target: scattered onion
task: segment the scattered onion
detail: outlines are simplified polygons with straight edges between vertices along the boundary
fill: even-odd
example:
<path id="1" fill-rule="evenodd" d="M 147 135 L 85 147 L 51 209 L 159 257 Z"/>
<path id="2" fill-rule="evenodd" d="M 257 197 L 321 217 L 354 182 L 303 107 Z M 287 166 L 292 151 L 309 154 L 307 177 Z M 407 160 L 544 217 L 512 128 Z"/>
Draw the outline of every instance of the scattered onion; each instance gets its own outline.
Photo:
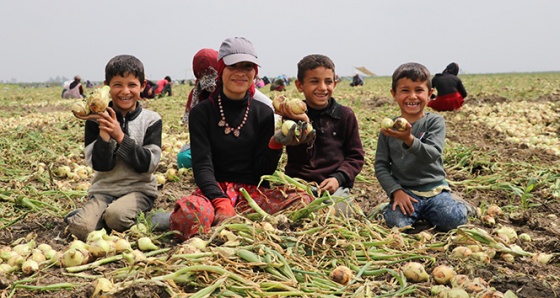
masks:
<path id="1" fill-rule="evenodd" d="M 152 241 L 149 237 L 142 237 L 138 239 L 138 246 L 141 251 L 146 251 L 157 250 L 158 248 Z"/>
<path id="2" fill-rule="evenodd" d="M 456 275 L 456 273 L 450 266 L 444 265 L 440 265 L 436 267 L 435 267 L 432 273 L 433 276 L 435 281 L 439 284 L 440 284 L 444 285 L 449 283 L 452 278 Z"/>
<path id="3" fill-rule="evenodd" d="M 429 276 L 425 269 L 423 265 L 417 262 L 408 262 L 401 268 L 403 272 L 403 273 L 407 279 L 413 282 L 416 282 L 429 281 Z"/>
<path id="4" fill-rule="evenodd" d="M 463 246 L 458 246 L 454 248 L 451 253 L 451 257 L 455 259 L 465 259 L 467 258 L 473 253 L 472 250 L 467 247 Z"/>
<path id="5" fill-rule="evenodd" d="M 29 260 L 24 261 L 21 266 L 22 272 L 27 275 L 30 275 L 38 271 L 39 270 L 39 266 L 38 262 L 32 259 L 27 259 Z"/>
<path id="6" fill-rule="evenodd" d="M 353 274 L 351 269 L 345 266 L 339 266 L 337 267 L 331 271 L 330 276 L 331 280 L 342 285 L 347 285 L 353 277 Z"/>

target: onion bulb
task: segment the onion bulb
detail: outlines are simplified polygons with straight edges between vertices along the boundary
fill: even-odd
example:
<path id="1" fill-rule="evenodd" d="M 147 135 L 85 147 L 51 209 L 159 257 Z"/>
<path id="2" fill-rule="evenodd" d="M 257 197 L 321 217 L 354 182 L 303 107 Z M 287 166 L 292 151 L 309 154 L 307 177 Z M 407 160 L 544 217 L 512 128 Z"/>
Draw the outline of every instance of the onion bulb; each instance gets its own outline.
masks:
<path id="1" fill-rule="evenodd" d="M 451 257 L 455 259 L 465 259 L 467 258 L 473 253 L 472 250 L 467 247 L 463 246 L 458 246 L 454 248 L 451 253 Z"/>
<path id="2" fill-rule="evenodd" d="M 449 298 L 469 298 L 469 295 L 464 289 L 460 288 L 453 288 L 446 292 L 446 297 Z"/>
<path id="3" fill-rule="evenodd" d="M 295 124 L 297 126 L 296 122 L 291 120 L 285 120 L 282 125 L 281 129 L 284 136 L 287 136 L 289 132 Z M 296 130 L 297 132 L 297 129 Z"/>
<path id="4" fill-rule="evenodd" d="M 39 263 L 40 263 L 46 260 L 46 257 L 42 251 L 38 249 L 34 249 L 31 255 L 30 259 L 31 259 Z"/>
<path id="5" fill-rule="evenodd" d="M 71 111 L 75 114 L 79 116 L 86 116 L 89 112 L 84 105 L 80 102 L 77 102 L 72 105 Z"/>
<path id="6" fill-rule="evenodd" d="M 149 237 L 142 237 L 138 239 L 138 246 L 141 251 L 146 251 L 157 250 L 158 248 L 152 241 Z"/>
<path id="7" fill-rule="evenodd" d="M 5 263 L 1 263 L 3 264 L 0 264 L 0 275 L 4 274 L 9 273 L 15 270 L 17 268 L 14 268 L 10 265 Z"/>
<path id="8" fill-rule="evenodd" d="M 279 95 L 273 99 L 273 106 L 276 112 L 277 113 L 283 116 L 288 116 L 284 114 L 286 114 L 286 110 L 289 109 L 291 113 L 297 115 L 305 113 L 307 110 L 307 105 L 301 99 L 297 98 L 288 98 L 283 95 Z"/>
<path id="9" fill-rule="evenodd" d="M 543 265 L 549 263 L 553 256 L 552 254 L 540 253 L 536 253 L 532 258 L 533 261 L 539 264 Z"/>
<path id="10" fill-rule="evenodd" d="M 110 87 L 106 85 L 101 88 L 97 88 L 91 95 L 86 98 L 86 106 L 90 111 L 92 113 L 98 113 L 103 112 L 107 109 L 110 99 L 109 90 L 110 92 Z"/>
<path id="11" fill-rule="evenodd" d="M 380 123 L 382 129 L 385 129 L 392 128 L 394 124 L 394 121 L 392 119 L 388 118 L 384 118 L 383 120 L 382 118 L 381 125 Z"/>
<path id="12" fill-rule="evenodd" d="M 70 244 L 68 248 L 71 249 L 82 249 L 87 250 L 87 249 L 89 245 L 82 241 L 77 239 L 74 239 Z"/>
<path id="13" fill-rule="evenodd" d="M 120 253 L 124 251 L 128 251 L 131 250 L 131 244 L 125 239 L 120 238 L 115 241 L 115 251 L 118 253 Z"/>
<path id="14" fill-rule="evenodd" d="M 408 122 L 405 118 L 400 117 L 396 119 L 393 125 L 393 128 L 401 132 L 406 130 Z"/>
<path id="15" fill-rule="evenodd" d="M 463 274 L 457 274 L 451 279 L 451 283 L 452 287 L 461 287 L 466 284 L 470 282 L 470 280 L 468 276 Z"/>
<path id="16" fill-rule="evenodd" d="M 14 253 L 7 261 L 8 264 L 13 267 L 20 267 L 21 265 L 25 260 L 25 258 L 20 255 L 16 253 Z"/>
<path id="17" fill-rule="evenodd" d="M 405 277 L 413 282 L 416 282 L 429 281 L 429 276 L 425 269 L 423 265 L 417 262 L 408 262 L 401 268 Z"/>
<path id="18" fill-rule="evenodd" d="M 452 278 L 456 275 L 456 273 L 450 266 L 444 265 L 440 265 L 436 267 L 435 267 L 432 273 L 433 276 L 435 281 L 439 284 L 440 284 L 444 285 L 449 283 Z"/>
<path id="19" fill-rule="evenodd" d="M 99 230 L 93 231 L 88 234 L 86 240 L 87 243 L 95 242 L 96 241 L 103 238 L 103 236 L 107 235 L 105 229 L 101 229 Z"/>
<path id="20" fill-rule="evenodd" d="M 492 204 L 494 205 L 490 205 L 486 210 L 486 215 L 488 215 L 492 217 L 499 217 L 504 215 L 504 213 L 502 209 L 498 205 Z"/>
<path id="21" fill-rule="evenodd" d="M 495 225 L 496 225 L 496 221 L 494 217 L 487 214 L 484 214 L 480 219 L 483 224 L 487 226 L 491 227 Z"/>
<path id="22" fill-rule="evenodd" d="M 57 255 L 57 251 L 53 249 L 49 249 L 51 250 L 47 250 L 43 253 L 44 255 L 47 260 L 51 260 Z"/>
<path id="23" fill-rule="evenodd" d="M 353 277 L 353 274 L 351 269 L 345 266 L 339 266 L 337 267 L 331 271 L 330 276 L 331 280 L 342 285 L 347 285 Z"/>
<path id="24" fill-rule="evenodd" d="M 515 260 L 514 256 L 512 254 L 508 253 L 502 253 L 500 256 L 502 260 L 503 260 L 509 263 L 513 263 Z"/>
<path id="25" fill-rule="evenodd" d="M 525 233 L 521 233 L 519 236 L 519 239 L 523 242 L 531 242 L 532 240 L 531 236 L 529 234 Z"/>
<path id="26" fill-rule="evenodd" d="M 501 234 L 505 235 L 509 239 L 508 243 L 513 242 L 514 242 L 517 240 L 518 236 L 516 232 L 513 228 L 506 226 L 502 226 L 494 230 L 493 233 L 497 234 Z"/>
<path id="27" fill-rule="evenodd" d="M 41 250 L 44 254 L 45 252 L 46 251 L 53 249 L 52 248 L 49 244 L 43 243 L 42 243 L 37 246 L 37 249 Z"/>
<path id="28" fill-rule="evenodd" d="M 89 244 L 88 250 L 91 254 L 92 256 L 97 258 L 102 257 L 104 257 L 115 252 L 115 244 L 102 238 L 101 238 Z"/>
<path id="29" fill-rule="evenodd" d="M 185 245 L 186 244 L 190 245 L 202 251 L 203 250 L 205 249 L 208 244 L 208 242 L 198 237 L 192 237 L 185 241 Z"/>
<path id="30" fill-rule="evenodd" d="M 89 260 L 90 256 L 90 255 L 89 251 L 81 249 L 68 249 L 63 253 L 61 262 L 64 267 L 70 267 L 82 265 L 87 264 Z"/>
<path id="31" fill-rule="evenodd" d="M 486 253 L 486 252 L 481 251 L 479 252 L 473 252 L 470 256 L 470 258 L 476 261 L 486 263 L 490 263 L 490 258 Z"/>
<path id="32" fill-rule="evenodd" d="M 105 278 L 98 278 L 97 281 L 92 297 L 98 297 L 98 294 L 108 292 L 110 292 L 114 290 L 114 285 L 109 279 Z"/>
<path id="33" fill-rule="evenodd" d="M 39 270 L 39 266 L 38 262 L 32 259 L 27 259 L 29 260 L 24 261 L 21 266 L 23 274 L 30 275 L 38 271 Z"/>

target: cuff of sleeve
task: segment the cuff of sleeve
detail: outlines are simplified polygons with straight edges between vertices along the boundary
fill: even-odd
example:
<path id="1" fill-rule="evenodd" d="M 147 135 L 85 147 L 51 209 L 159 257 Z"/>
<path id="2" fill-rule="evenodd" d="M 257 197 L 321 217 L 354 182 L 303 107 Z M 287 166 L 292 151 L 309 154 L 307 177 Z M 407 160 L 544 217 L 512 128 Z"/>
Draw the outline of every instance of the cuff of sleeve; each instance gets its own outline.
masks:
<path id="1" fill-rule="evenodd" d="M 121 156 L 122 157 L 127 157 L 129 152 L 133 149 L 135 145 L 135 141 L 127 135 L 125 135 L 117 151 L 117 155 Z"/>
<path id="2" fill-rule="evenodd" d="M 338 180 L 339 187 L 345 186 L 347 182 L 346 175 L 342 172 L 336 172 L 330 176 L 333 177 Z"/>
<path id="3" fill-rule="evenodd" d="M 283 145 L 282 144 L 277 142 L 272 136 L 271 138 L 268 145 L 270 149 L 276 150 L 280 150 L 283 149 Z"/>

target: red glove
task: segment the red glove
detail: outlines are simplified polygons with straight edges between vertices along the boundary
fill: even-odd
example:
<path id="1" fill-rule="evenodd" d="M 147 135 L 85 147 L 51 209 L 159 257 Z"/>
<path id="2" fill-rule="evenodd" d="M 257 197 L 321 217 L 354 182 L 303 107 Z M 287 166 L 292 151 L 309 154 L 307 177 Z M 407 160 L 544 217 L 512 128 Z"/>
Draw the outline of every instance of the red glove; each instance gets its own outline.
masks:
<path id="1" fill-rule="evenodd" d="M 231 199 L 227 198 L 216 198 L 211 201 L 211 202 L 214 208 L 214 216 L 213 225 L 217 225 L 221 223 L 223 221 L 236 215 L 236 213 L 232 203 Z"/>

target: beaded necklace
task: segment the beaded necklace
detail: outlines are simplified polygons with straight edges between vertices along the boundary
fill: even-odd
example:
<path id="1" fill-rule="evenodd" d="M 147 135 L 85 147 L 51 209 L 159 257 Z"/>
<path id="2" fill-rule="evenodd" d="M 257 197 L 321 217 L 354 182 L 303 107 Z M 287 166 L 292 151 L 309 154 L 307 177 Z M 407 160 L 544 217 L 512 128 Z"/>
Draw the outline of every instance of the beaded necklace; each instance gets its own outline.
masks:
<path id="1" fill-rule="evenodd" d="M 243 119 L 240 125 L 236 128 L 234 128 L 230 127 L 226 120 L 223 108 L 221 99 L 221 95 L 219 93 L 218 98 L 218 104 L 221 117 L 220 121 L 218 122 L 218 126 L 221 127 L 225 127 L 223 132 L 227 135 L 232 132 L 235 137 L 239 137 L 241 128 L 245 125 L 248 116 L 250 105 L 250 100 L 247 101 L 247 105 Z"/>

